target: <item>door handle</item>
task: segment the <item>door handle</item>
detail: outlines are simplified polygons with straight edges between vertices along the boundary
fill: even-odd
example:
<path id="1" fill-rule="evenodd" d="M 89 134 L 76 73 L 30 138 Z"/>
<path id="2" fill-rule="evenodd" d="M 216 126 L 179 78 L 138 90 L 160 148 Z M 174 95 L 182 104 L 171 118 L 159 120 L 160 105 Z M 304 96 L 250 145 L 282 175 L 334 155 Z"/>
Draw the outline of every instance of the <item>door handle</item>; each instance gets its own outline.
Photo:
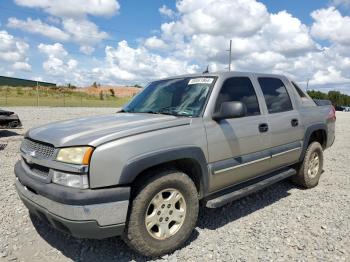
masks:
<path id="1" fill-rule="evenodd" d="M 261 123 L 263 124 L 259 124 L 259 131 L 262 132 L 267 132 L 268 130 L 268 124 L 266 123 Z"/>
<path id="2" fill-rule="evenodd" d="M 291 122 L 291 124 L 293 127 L 298 126 L 298 119 L 292 119 Z"/>

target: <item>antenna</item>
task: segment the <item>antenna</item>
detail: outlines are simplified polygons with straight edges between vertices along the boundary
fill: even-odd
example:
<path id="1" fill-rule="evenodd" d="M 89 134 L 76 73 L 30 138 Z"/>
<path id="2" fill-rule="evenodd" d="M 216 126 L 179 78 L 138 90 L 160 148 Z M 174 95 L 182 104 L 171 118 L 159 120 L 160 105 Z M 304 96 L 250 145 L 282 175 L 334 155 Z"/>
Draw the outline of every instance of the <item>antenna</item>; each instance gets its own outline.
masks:
<path id="1" fill-rule="evenodd" d="M 209 66 L 208 64 L 205 71 L 203 71 L 203 74 L 205 74 L 209 73 Z"/>
<path id="2" fill-rule="evenodd" d="M 229 73 L 231 71 L 231 67 L 232 53 L 232 40 L 231 41 L 230 39 L 229 50 L 225 50 L 229 52 L 229 58 L 228 69 Z"/>

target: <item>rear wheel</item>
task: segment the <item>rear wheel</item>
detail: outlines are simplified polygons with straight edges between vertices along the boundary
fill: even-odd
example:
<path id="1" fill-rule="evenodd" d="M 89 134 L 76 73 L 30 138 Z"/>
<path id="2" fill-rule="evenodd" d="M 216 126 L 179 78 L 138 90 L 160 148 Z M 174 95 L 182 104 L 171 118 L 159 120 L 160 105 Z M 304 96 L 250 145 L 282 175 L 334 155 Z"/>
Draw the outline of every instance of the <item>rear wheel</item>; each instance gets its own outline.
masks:
<path id="1" fill-rule="evenodd" d="M 292 181 L 297 185 L 306 188 L 311 188 L 317 186 L 323 169 L 323 151 L 322 147 L 319 142 L 312 142 L 308 147 L 305 154 L 303 162 L 297 167 L 297 174 L 292 177 Z"/>
<path id="2" fill-rule="evenodd" d="M 147 256 L 159 256 L 173 251 L 183 245 L 191 234 L 196 223 L 198 214 L 198 194 L 195 186 L 192 180 L 184 173 L 172 170 L 168 170 L 160 172 L 146 181 L 143 181 L 144 186 L 141 186 L 132 202 L 131 208 L 124 238 L 125 242 L 132 248 L 141 254 Z"/>

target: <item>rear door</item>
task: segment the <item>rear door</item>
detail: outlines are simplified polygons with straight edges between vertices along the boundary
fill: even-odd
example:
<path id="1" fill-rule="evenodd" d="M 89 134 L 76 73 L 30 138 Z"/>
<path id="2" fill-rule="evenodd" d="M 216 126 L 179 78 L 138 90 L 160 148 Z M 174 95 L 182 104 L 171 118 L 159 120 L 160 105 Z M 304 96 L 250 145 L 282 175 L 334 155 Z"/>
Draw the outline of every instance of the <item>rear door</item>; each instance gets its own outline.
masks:
<path id="1" fill-rule="evenodd" d="M 302 149 L 303 127 L 300 117 L 293 98 L 294 93 L 290 90 L 289 83 L 284 78 L 280 78 L 273 76 L 263 76 L 256 75 L 257 79 L 256 79 L 260 86 L 265 100 L 268 113 L 267 116 L 268 127 L 270 136 L 271 163 L 271 169 L 276 169 L 283 166 L 297 162 L 299 158 Z"/>

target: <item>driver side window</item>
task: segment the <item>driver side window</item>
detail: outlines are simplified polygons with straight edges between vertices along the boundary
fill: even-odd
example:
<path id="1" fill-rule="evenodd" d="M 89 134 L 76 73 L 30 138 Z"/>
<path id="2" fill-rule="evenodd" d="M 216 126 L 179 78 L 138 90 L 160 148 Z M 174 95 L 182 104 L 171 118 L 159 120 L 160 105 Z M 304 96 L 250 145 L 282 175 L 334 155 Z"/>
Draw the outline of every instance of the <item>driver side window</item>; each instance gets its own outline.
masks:
<path id="1" fill-rule="evenodd" d="M 217 98 L 215 109 L 215 113 L 219 111 L 223 102 L 239 101 L 245 104 L 247 108 L 247 116 L 260 115 L 260 111 L 258 102 L 256 94 L 253 86 L 250 79 L 247 77 L 235 77 L 225 80 L 223 85 Z"/>

